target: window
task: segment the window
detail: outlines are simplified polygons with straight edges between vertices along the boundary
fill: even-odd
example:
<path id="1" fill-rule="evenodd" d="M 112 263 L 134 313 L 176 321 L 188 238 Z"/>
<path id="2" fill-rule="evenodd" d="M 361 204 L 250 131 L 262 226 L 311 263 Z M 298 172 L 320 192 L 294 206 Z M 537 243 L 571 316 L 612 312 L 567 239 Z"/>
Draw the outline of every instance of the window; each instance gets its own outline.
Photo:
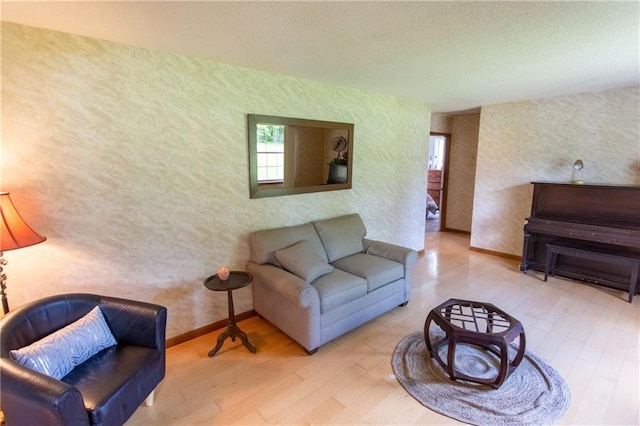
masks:
<path id="1" fill-rule="evenodd" d="M 430 138 L 429 148 L 428 169 L 431 170 L 442 170 L 443 166 L 445 143 L 446 137 L 441 135 L 431 135 Z"/>
<path id="2" fill-rule="evenodd" d="M 257 179 L 258 183 L 280 183 L 284 182 L 284 135 L 285 125 L 279 125 L 257 124 Z"/>

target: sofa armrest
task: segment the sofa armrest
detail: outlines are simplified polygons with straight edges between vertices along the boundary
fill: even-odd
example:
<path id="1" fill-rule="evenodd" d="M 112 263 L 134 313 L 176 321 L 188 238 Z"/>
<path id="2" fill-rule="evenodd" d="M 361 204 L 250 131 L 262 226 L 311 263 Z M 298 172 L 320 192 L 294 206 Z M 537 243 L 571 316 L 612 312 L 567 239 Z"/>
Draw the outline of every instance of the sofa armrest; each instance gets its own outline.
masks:
<path id="1" fill-rule="evenodd" d="M 313 298 L 318 299 L 319 297 L 315 288 L 297 276 L 277 267 L 267 264 L 259 264 L 251 261 L 247 263 L 247 271 L 254 275 L 254 285 L 268 286 L 271 290 L 279 294 L 302 308 L 307 308 L 311 305 Z"/>
<path id="2" fill-rule="evenodd" d="M 410 268 L 417 262 L 418 256 L 417 251 L 405 247 L 379 241 L 364 238 L 364 252 L 370 254 L 392 260 L 402 264 L 406 268 L 404 269 Z"/>
<path id="3" fill-rule="evenodd" d="M 167 309 L 159 305 L 143 302 L 110 297 L 103 297 L 100 303 L 100 307 L 118 344 L 157 348 L 164 352 L 166 341 L 165 337 L 166 331 Z"/>
<path id="4" fill-rule="evenodd" d="M 90 421 L 80 392 L 75 388 L 65 383 L 22 366 L 7 358 L 2 358 L 0 362 L 0 386 L 1 403 L 5 413 L 7 424 L 31 424 L 64 425 L 89 425 Z"/>
<path id="5" fill-rule="evenodd" d="M 252 286 L 254 310 L 259 314 L 297 342 L 309 352 L 314 351 L 321 343 L 320 314 L 320 302 L 317 290 L 302 279 L 284 270 L 269 264 L 259 264 L 250 260 L 246 265 L 246 270 L 252 274 L 254 278 Z"/>

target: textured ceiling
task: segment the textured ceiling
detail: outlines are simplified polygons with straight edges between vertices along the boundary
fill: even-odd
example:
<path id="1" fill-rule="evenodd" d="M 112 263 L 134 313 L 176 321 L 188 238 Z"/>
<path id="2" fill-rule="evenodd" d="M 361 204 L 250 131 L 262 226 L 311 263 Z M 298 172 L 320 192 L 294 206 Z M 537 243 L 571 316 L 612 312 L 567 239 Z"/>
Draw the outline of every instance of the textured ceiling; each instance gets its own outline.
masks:
<path id="1" fill-rule="evenodd" d="M 2 1 L 2 20 L 93 37 L 168 52 L 184 54 L 251 68 L 416 99 L 432 105 L 435 112 L 461 111 L 489 104 L 639 85 L 640 23 L 640 2 L 438 2 L 312 2 L 308 1 L 288 2 L 185 2 L 154 1 L 16 2 Z"/>

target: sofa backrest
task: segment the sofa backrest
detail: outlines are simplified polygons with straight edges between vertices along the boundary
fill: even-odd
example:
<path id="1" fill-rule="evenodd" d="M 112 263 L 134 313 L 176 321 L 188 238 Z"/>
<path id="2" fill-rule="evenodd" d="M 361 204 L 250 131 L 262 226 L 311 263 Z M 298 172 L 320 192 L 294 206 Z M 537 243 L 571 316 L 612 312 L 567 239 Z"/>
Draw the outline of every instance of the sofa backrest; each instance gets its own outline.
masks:
<path id="1" fill-rule="evenodd" d="M 328 260 L 323 245 L 312 223 L 307 224 L 256 231 L 250 234 L 249 238 L 250 250 L 250 260 L 256 263 L 261 264 L 268 263 L 280 267 L 282 267 L 273 254 L 278 250 L 289 247 L 303 240 L 308 240 L 324 261 Z"/>
<path id="2" fill-rule="evenodd" d="M 359 214 L 356 213 L 328 219 L 312 222 L 321 240 L 327 255 L 329 262 L 331 262 L 353 254 L 359 253 L 364 250 L 363 239 L 366 235 L 366 228 Z"/>

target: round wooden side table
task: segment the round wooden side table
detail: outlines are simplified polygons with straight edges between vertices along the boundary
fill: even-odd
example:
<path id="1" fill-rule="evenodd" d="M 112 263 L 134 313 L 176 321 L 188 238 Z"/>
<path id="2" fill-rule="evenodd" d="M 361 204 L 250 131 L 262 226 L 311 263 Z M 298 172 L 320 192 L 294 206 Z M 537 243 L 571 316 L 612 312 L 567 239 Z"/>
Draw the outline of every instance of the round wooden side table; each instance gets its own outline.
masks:
<path id="1" fill-rule="evenodd" d="M 207 355 L 212 358 L 221 348 L 225 339 L 230 338 L 234 343 L 237 336 L 240 339 L 244 346 L 254 354 L 257 350 L 248 340 L 247 335 L 236 325 L 235 318 L 232 291 L 247 286 L 252 282 L 253 278 L 252 274 L 242 271 L 231 271 L 228 280 L 221 280 L 217 274 L 208 277 L 204 282 L 204 286 L 209 289 L 215 291 L 227 291 L 228 297 L 228 308 L 229 316 L 228 325 L 224 332 L 218 336 L 216 346 Z"/>

